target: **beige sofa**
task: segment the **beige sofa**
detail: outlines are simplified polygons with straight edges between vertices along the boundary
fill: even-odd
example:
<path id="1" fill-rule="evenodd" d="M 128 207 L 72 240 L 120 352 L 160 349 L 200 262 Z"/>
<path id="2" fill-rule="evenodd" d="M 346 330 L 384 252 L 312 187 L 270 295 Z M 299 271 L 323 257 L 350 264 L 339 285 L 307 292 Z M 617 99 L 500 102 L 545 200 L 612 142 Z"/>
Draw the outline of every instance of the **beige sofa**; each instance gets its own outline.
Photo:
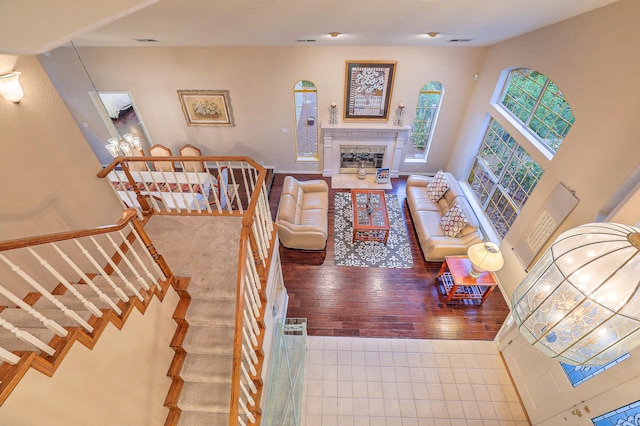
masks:
<path id="1" fill-rule="evenodd" d="M 328 184 L 322 180 L 299 181 L 290 176 L 286 176 L 284 182 L 276 220 L 280 241 L 284 247 L 290 248 L 312 250 L 320 250 L 325 249 L 328 232 Z"/>
<path id="2" fill-rule="evenodd" d="M 460 186 L 451 173 L 445 172 L 444 177 L 449 185 L 449 188 L 437 202 L 432 201 L 427 190 L 427 186 L 434 177 L 422 176 L 410 176 L 407 181 L 406 186 L 407 201 L 413 222 L 425 260 L 430 261 L 442 261 L 446 255 L 465 255 L 469 246 L 484 240 L 483 235 L 479 228 L 479 222 Z M 445 235 L 440 221 L 456 202 L 465 217 L 467 222 L 457 235 L 452 237 Z"/>

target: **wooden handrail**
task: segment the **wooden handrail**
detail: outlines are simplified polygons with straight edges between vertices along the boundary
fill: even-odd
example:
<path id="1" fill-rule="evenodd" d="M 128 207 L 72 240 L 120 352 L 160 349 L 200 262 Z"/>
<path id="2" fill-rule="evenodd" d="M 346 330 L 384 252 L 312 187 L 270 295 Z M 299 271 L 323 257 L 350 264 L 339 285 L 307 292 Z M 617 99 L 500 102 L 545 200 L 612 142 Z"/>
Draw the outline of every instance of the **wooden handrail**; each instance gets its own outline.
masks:
<path id="1" fill-rule="evenodd" d="M 92 229 L 63 232 L 39 236 L 5 241 L 0 243 L 0 252 L 44 244 L 97 235 L 122 230 L 137 214 L 135 209 L 128 209 L 122 212 L 121 218 L 116 224 L 97 227 Z"/>
<path id="2" fill-rule="evenodd" d="M 127 162 L 146 162 L 163 161 L 186 162 L 192 161 L 197 162 L 228 162 L 232 161 L 241 162 L 246 162 L 258 170 L 264 169 L 261 165 L 249 157 L 243 156 L 161 156 L 138 156 L 132 157 L 118 156 L 107 166 L 99 172 L 98 171 L 97 177 L 104 178 L 120 164 Z"/>

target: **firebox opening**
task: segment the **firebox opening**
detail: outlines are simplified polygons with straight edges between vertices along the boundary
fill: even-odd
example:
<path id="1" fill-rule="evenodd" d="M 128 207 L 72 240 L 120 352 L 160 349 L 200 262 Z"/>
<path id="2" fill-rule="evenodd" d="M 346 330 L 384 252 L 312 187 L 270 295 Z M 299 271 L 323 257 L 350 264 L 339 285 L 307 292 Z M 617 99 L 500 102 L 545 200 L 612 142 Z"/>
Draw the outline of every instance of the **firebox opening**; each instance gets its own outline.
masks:
<path id="1" fill-rule="evenodd" d="M 357 173 L 358 168 L 364 166 L 367 172 L 375 172 L 376 169 L 383 167 L 384 157 L 386 146 L 343 146 L 340 147 L 340 173 Z"/>

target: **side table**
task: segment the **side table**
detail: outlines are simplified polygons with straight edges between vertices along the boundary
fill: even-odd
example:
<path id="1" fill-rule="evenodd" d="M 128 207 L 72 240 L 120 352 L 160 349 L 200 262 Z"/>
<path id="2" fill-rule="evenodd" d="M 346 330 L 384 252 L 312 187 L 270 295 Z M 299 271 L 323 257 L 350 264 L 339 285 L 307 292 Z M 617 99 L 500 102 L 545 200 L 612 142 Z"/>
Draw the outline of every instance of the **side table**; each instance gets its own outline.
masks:
<path id="1" fill-rule="evenodd" d="M 467 256 L 446 256 L 443 262 L 437 278 L 442 284 L 445 290 L 446 298 L 446 304 L 453 300 L 479 300 L 481 305 L 498 284 L 492 272 L 482 272 L 477 279 L 470 277 L 468 272 L 471 268 L 471 263 Z"/>

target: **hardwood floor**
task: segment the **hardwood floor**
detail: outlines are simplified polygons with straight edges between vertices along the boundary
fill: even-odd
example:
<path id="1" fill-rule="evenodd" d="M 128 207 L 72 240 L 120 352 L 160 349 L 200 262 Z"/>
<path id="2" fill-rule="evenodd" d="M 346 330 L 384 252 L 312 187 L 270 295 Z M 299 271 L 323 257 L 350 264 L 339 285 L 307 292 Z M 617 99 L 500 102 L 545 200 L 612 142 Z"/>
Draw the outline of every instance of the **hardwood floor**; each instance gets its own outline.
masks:
<path id="1" fill-rule="evenodd" d="M 350 267 L 335 265 L 333 248 L 334 196 L 335 192 L 348 190 L 329 190 L 329 232 L 326 249 L 319 252 L 287 249 L 281 246 L 280 250 L 284 280 L 290 298 L 287 314 L 288 318 L 308 318 L 308 335 L 449 339 L 492 340 L 509 313 L 509 309 L 499 289 L 495 290 L 482 305 L 472 302 L 455 302 L 446 306 L 442 288 L 435 279 L 442 263 L 425 261 L 418 243 L 406 202 L 406 177 L 392 179 L 393 189 L 386 192 L 397 194 L 403 210 L 415 267 L 404 269 Z M 285 175 L 276 173 L 269 197 L 272 214 L 275 218 Z M 323 178 L 318 175 L 291 175 L 300 180 L 323 179 L 330 185 L 330 178 Z"/>

